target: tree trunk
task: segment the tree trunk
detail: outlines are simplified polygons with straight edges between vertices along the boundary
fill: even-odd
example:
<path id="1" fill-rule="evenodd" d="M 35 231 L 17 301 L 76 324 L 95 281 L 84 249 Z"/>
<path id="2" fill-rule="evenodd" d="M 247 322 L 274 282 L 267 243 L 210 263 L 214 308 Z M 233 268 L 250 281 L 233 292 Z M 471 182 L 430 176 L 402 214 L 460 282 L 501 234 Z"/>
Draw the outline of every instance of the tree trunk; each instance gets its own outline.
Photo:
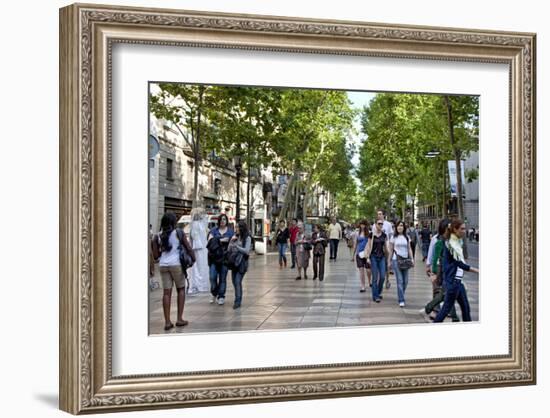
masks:
<path id="1" fill-rule="evenodd" d="M 201 117 L 202 105 L 203 101 L 204 89 L 201 88 L 199 91 L 199 103 L 197 117 L 197 126 L 195 138 L 194 143 L 195 144 L 194 151 L 195 164 L 194 169 L 194 186 L 193 203 L 193 207 L 197 207 L 200 206 L 199 195 L 199 170 L 201 162 L 201 151 L 200 146 L 201 136 L 200 138 L 201 133 L 200 129 L 201 125 Z"/>
<path id="2" fill-rule="evenodd" d="M 299 182 L 297 178 L 296 180 L 294 192 L 295 203 L 294 204 L 294 213 L 293 218 L 298 218 L 298 212 L 299 194 Z"/>
<path id="3" fill-rule="evenodd" d="M 445 100 L 447 111 L 449 130 L 450 139 L 453 150 L 455 160 L 456 164 L 457 186 L 457 195 L 458 217 L 463 220 L 464 220 L 463 194 L 461 158 L 462 154 L 460 149 L 456 146 L 454 134 L 454 126 L 452 114 L 452 108 L 450 100 L 448 96 L 444 96 Z"/>
<path id="4" fill-rule="evenodd" d="M 247 206 L 246 221 L 249 228 L 251 231 L 251 219 L 250 200 L 250 187 L 251 175 L 250 162 L 250 158 L 249 158 L 247 170 Z"/>
<path id="5" fill-rule="evenodd" d="M 288 209 L 290 206 L 291 191 L 294 186 L 295 180 L 294 182 L 294 177 L 291 177 L 288 184 L 287 185 L 287 189 L 283 203 L 283 205 L 279 214 L 278 220 L 287 220 L 287 215 Z"/>

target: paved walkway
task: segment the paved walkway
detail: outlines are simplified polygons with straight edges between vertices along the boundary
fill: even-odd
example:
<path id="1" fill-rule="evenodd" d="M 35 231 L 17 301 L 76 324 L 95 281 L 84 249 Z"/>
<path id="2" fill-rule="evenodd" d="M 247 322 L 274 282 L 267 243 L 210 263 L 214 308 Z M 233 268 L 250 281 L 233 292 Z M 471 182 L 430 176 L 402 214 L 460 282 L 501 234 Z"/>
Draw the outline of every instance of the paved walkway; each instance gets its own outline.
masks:
<path id="1" fill-rule="evenodd" d="M 398 307 L 395 275 L 390 275 L 391 289 L 384 289 L 382 303 L 373 302 L 369 288 L 364 294 L 359 292 L 359 278 L 355 263 L 351 263 L 347 248 L 341 243 L 337 262 L 326 260 L 324 282 L 311 280 L 312 274 L 311 262 L 308 271 L 308 280 L 295 281 L 296 269 L 279 269 L 277 254 L 251 256 L 248 271 L 243 282 L 243 300 L 241 309 L 232 310 L 234 292 L 229 272 L 225 305 L 209 304 L 210 293 L 187 295 L 184 317 L 190 322 L 188 326 L 164 331 L 164 321 L 162 311 L 162 290 L 149 291 L 149 334 L 213 332 L 328 327 L 342 327 L 372 325 L 426 323 L 426 318 L 418 312 L 431 298 L 432 290 L 419 254 L 417 253 L 416 265 L 409 273 L 409 285 L 406 291 L 406 307 Z M 471 306 L 471 316 L 474 321 L 478 321 L 478 275 L 466 273 L 465 281 Z M 171 308 L 173 323 L 176 319 L 176 299 L 174 290 Z M 479 265 L 476 257 L 468 261 L 475 266 Z M 457 304 L 457 312 L 461 315 Z"/>

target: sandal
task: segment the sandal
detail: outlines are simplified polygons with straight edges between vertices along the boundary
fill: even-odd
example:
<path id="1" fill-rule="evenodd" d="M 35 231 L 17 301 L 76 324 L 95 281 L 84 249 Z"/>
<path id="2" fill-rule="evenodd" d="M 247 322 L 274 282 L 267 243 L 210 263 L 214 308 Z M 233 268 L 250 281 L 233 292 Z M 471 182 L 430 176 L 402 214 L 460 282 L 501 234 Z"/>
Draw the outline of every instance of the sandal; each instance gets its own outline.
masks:
<path id="1" fill-rule="evenodd" d="M 178 327 L 182 327 L 188 325 L 189 323 L 189 321 L 185 320 L 181 321 L 183 322 L 176 322 L 176 326 Z"/>

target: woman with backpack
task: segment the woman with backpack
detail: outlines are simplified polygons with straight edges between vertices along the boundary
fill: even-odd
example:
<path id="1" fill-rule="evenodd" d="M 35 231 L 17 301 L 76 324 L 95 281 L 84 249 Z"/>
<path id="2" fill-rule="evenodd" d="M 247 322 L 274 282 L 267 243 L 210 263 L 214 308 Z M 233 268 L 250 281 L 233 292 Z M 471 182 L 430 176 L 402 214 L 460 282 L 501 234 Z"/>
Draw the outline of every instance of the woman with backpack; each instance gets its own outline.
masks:
<path id="1" fill-rule="evenodd" d="M 403 221 L 397 221 L 395 225 L 395 229 L 393 237 L 390 240 L 390 252 L 392 260 L 392 268 L 396 275 L 398 302 L 400 307 L 405 307 L 405 293 L 408 283 L 408 276 L 409 268 L 414 267 L 414 258 L 406 226 Z"/>
<path id="2" fill-rule="evenodd" d="M 226 214 L 219 214 L 217 226 L 211 230 L 208 236 L 208 242 L 207 246 L 208 252 L 208 260 L 210 268 L 210 285 L 211 295 L 210 303 L 214 303 L 216 300 L 219 305 L 225 304 L 226 281 L 228 269 L 225 263 L 225 259 L 230 239 L 234 236 L 234 232 L 229 226 L 229 221 Z"/>
<path id="3" fill-rule="evenodd" d="M 386 274 L 386 263 L 389 263 L 389 259 L 390 253 L 389 249 L 388 238 L 383 229 L 385 220 L 378 218 L 374 225 L 373 232 L 369 236 L 366 253 L 367 259 L 370 259 L 372 274 L 372 298 L 376 303 L 380 303 Z"/>
<path id="4" fill-rule="evenodd" d="M 177 316 L 176 327 L 182 327 L 188 325 L 188 321 L 184 320 L 183 316 L 185 300 L 185 292 L 187 273 L 183 268 L 181 264 L 181 257 L 180 252 L 186 252 L 192 261 L 195 262 L 195 255 L 186 237 L 182 230 L 176 228 L 177 219 L 174 213 L 165 213 L 161 220 L 161 229 L 160 234 L 156 235 L 153 240 L 153 254 L 156 259 L 160 258 L 159 263 L 163 289 L 163 298 L 162 303 L 165 322 L 164 330 L 167 331 L 175 326 L 170 319 L 170 308 L 173 285 L 177 290 Z"/>
<path id="5" fill-rule="evenodd" d="M 470 307 L 465 286 L 463 282 L 464 275 L 464 271 L 470 271 L 479 274 L 479 270 L 466 264 L 464 258 L 462 240 L 465 237 L 466 229 L 464 222 L 458 218 L 452 221 L 450 228 L 446 231 L 442 257 L 443 275 L 443 280 L 445 291 L 445 297 L 443 306 L 433 322 L 442 322 L 447 316 L 457 301 L 461 309 L 462 316 L 462 320 L 466 322 L 471 321 L 470 311 Z"/>
<path id="6" fill-rule="evenodd" d="M 243 293 L 242 286 L 242 282 L 248 268 L 248 259 L 252 244 L 252 240 L 246 222 L 242 221 L 239 221 L 234 235 L 231 239 L 228 248 L 229 254 L 241 254 L 241 257 L 233 257 L 233 260 L 237 259 L 238 261 L 231 265 L 232 275 L 232 281 L 235 292 L 235 299 L 233 309 L 237 309 L 241 307 Z"/>

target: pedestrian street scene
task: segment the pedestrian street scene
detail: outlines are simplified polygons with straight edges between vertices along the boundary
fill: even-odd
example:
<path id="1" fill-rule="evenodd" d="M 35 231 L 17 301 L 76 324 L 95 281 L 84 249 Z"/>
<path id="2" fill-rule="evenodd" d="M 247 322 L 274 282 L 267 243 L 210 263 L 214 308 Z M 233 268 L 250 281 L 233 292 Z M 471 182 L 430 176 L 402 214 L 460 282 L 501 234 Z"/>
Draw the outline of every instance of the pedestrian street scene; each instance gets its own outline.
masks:
<path id="1" fill-rule="evenodd" d="M 367 292 L 361 294 L 357 269 L 351 261 L 342 242 L 337 261 L 327 261 L 325 281 L 312 280 L 311 271 L 307 280 L 295 280 L 294 268 L 279 268 L 276 253 L 251 258 L 249 270 L 243 283 L 243 292 L 246 296 L 246 301 L 239 310 L 234 310 L 231 303 L 220 304 L 210 303 L 211 295 L 205 292 L 186 296 L 184 316 L 190 323 L 185 327 L 175 327 L 165 332 L 162 308 L 162 292 L 160 288 L 149 292 L 150 318 L 149 334 L 276 330 L 314 328 L 413 324 L 420 325 L 432 322 L 426 314 L 420 312 L 432 296 L 432 287 L 419 253 L 417 259 L 418 265 L 411 271 L 406 292 L 406 307 L 398 307 L 395 275 L 390 275 L 391 288 L 383 290 L 383 299 L 381 303 L 375 303 Z M 472 320 L 478 322 L 478 275 L 466 275 L 465 280 L 470 303 Z M 469 248 L 471 265 L 477 266 L 477 243 L 472 243 Z M 233 301 L 234 291 L 229 279 L 226 296 L 227 301 Z M 176 317 L 177 302 L 175 294 L 172 301 L 172 318 Z M 451 322 L 451 318 L 447 318 L 445 322 Z"/>
<path id="2" fill-rule="evenodd" d="M 440 323 L 479 321 L 479 283 L 482 278 L 478 258 L 480 240 L 479 209 L 479 96 L 357 91 L 285 87 L 191 84 L 176 82 L 150 82 L 149 87 L 149 126 L 148 237 L 148 271 L 144 272 L 148 302 L 149 335 L 207 333 L 341 327 L 402 325 L 431 326 Z"/>

